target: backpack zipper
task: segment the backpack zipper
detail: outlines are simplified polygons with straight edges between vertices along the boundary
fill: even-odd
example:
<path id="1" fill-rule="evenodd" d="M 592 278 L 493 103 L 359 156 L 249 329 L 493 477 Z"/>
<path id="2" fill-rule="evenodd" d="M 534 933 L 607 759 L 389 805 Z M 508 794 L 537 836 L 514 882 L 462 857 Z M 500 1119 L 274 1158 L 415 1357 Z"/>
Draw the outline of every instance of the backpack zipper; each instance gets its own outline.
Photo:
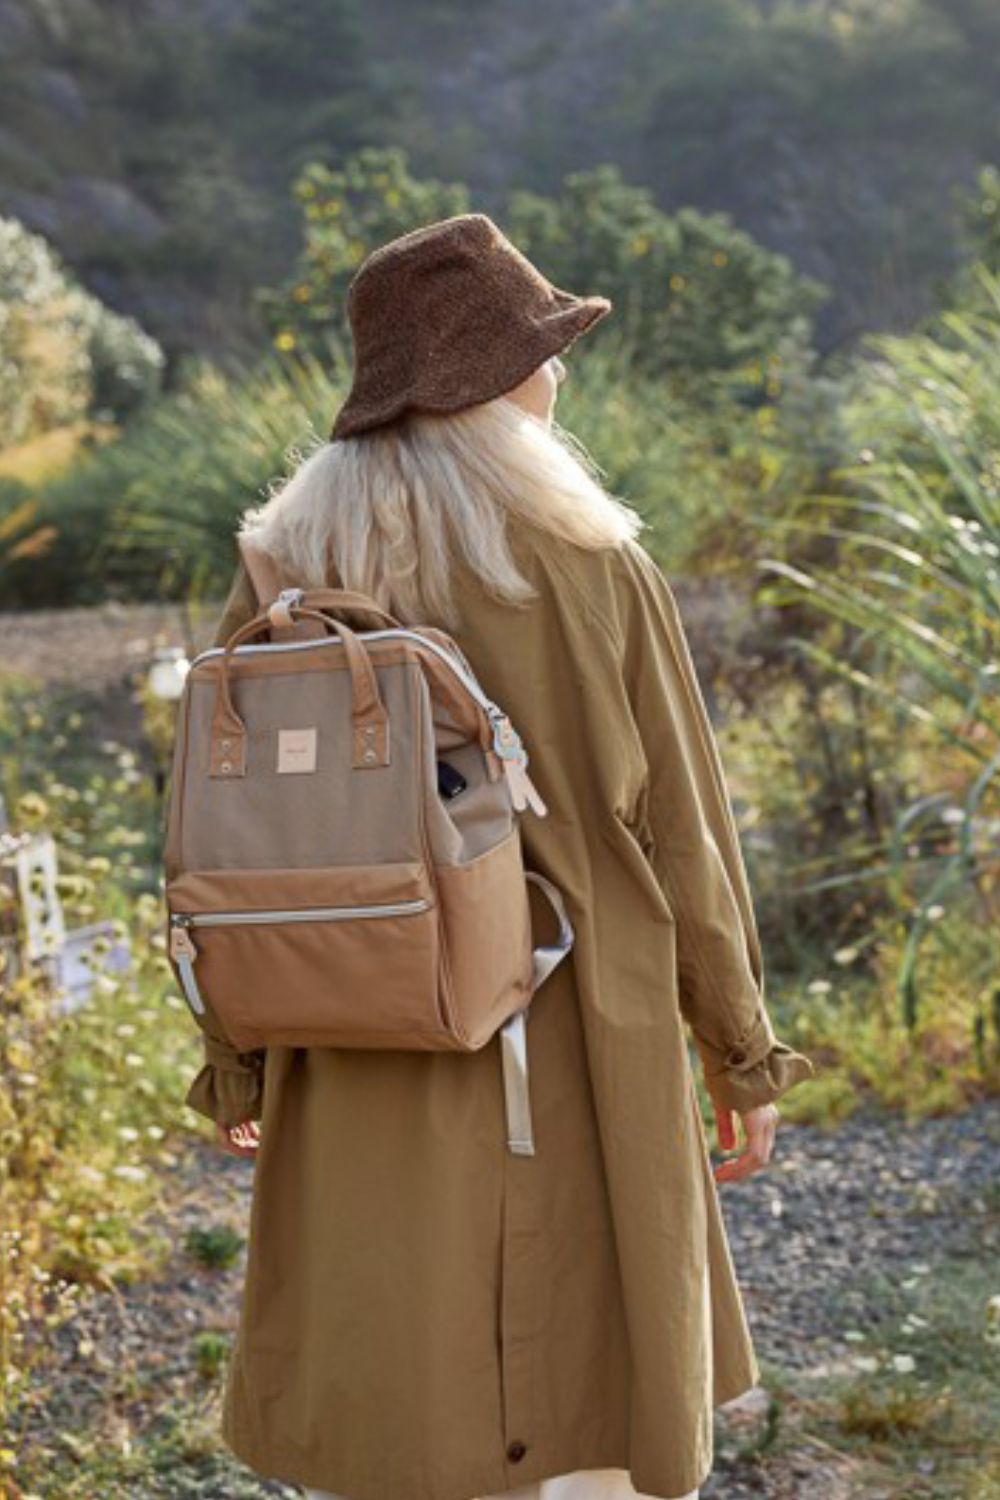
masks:
<path id="1" fill-rule="evenodd" d="M 521 740 L 506 713 L 486 695 L 478 682 L 444 647 L 414 631 L 403 628 L 388 628 L 381 630 L 355 632 L 359 638 L 368 640 L 408 638 L 431 650 L 448 665 L 489 718 L 493 733 L 493 749 L 504 764 L 512 761 L 526 768 L 528 757 Z M 236 647 L 233 654 L 278 651 L 295 651 L 340 644 L 339 637 L 333 636 L 320 640 L 250 644 Z M 203 661 L 224 654 L 224 647 L 211 647 L 196 656 L 190 665 L 192 669 Z"/>
<path id="2" fill-rule="evenodd" d="M 185 996 L 192 1010 L 199 1015 L 205 1014 L 205 1007 L 194 970 L 198 952 L 192 933 L 196 928 L 247 925 L 264 925 L 388 917 L 415 914 L 429 909 L 431 904 L 429 898 L 421 897 L 397 902 L 362 905 L 315 907 L 303 909 L 281 909 L 170 914 L 170 955 L 177 966 Z"/>

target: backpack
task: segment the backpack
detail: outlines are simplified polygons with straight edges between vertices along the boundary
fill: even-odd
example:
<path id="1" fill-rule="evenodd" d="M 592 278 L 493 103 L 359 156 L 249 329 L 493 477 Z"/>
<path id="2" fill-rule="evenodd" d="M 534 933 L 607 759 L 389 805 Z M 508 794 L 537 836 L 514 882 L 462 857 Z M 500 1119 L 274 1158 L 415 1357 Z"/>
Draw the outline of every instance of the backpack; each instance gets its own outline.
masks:
<path id="1" fill-rule="evenodd" d="M 163 858 L 170 963 L 193 1015 L 204 1031 L 206 1013 L 236 1050 L 282 1046 L 477 1051 L 500 1031 L 508 1146 L 514 1154 L 535 1154 L 528 1088 L 526 1018 L 534 993 L 571 948 L 575 936 L 560 892 L 545 876 L 525 869 L 518 814 L 548 812 L 527 774 L 527 753 L 507 714 L 487 696 L 455 640 L 435 626 L 404 626 L 366 594 L 341 589 L 285 587 L 274 561 L 241 536 L 240 545 L 262 611 L 226 639 L 196 656 L 186 677 L 176 722 Z M 559 920 L 556 940 L 533 948 L 528 881 L 544 894 Z"/>

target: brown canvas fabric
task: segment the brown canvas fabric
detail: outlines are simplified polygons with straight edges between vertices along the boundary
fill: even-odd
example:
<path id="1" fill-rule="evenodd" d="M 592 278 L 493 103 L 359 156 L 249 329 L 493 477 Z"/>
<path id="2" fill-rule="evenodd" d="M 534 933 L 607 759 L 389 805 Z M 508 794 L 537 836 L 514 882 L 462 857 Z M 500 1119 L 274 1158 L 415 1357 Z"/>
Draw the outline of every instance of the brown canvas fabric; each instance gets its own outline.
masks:
<path id="1" fill-rule="evenodd" d="M 495 1039 L 475 1053 L 282 1048 L 239 1052 L 211 1040 L 187 1102 L 214 1120 L 261 1119 L 244 1300 L 226 1383 L 222 1433 L 237 1456 L 261 1473 L 364 1500 L 468 1500 L 576 1469 L 624 1467 L 640 1493 L 675 1498 L 702 1484 L 712 1465 L 712 1409 L 754 1385 L 759 1371 L 727 1240 L 685 1041 L 688 1025 L 717 1099 L 741 1108 L 776 1098 L 813 1070 L 809 1060 L 772 1036 L 748 885 L 716 747 L 669 584 L 637 543 L 582 550 L 519 525 L 512 534 L 516 560 L 540 595 L 526 610 L 500 604 L 457 561 L 458 641 L 480 679 L 522 731 L 548 817 L 521 821 L 526 861 L 563 890 L 577 936 L 573 951 L 533 1002 L 528 1026 L 537 1155 L 518 1157 L 503 1149 L 504 1101 Z M 242 569 L 233 582 L 219 638 L 254 613 L 253 594 Z M 549 911 L 531 891 L 534 935 L 549 932 Z"/>

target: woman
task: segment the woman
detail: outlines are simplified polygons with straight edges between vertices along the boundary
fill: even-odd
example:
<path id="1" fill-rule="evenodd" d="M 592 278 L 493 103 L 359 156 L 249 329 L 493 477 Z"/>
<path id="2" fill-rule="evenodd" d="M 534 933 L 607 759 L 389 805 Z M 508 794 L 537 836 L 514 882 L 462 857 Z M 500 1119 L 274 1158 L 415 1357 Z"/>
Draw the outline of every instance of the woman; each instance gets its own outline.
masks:
<path id="1" fill-rule="evenodd" d="M 577 935 L 573 951 L 534 998 L 528 1028 L 536 1156 L 506 1151 L 497 1038 L 476 1054 L 278 1048 L 239 1054 L 213 1037 L 187 1102 L 217 1123 L 222 1142 L 257 1161 L 245 1295 L 226 1386 L 222 1433 L 233 1451 L 259 1472 L 352 1500 L 468 1500 L 514 1490 L 527 1500 L 585 1500 L 640 1494 L 692 1500 L 712 1466 L 713 1408 L 754 1386 L 759 1373 L 724 1233 L 715 1182 L 741 1180 L 771 1159 L 781 1094 L 814 1071 L 808 1059 L 776 1039 L 764 1003 L 756 924 L 719 758 L 670 587 L 636 538 L 641 518 L 603 490 L 581 448 L 552 423 L 563 353 L 611 304 L 554 288 L 484 215 L 470 213 L 412 232 L 375 251 L 355 274 L 348 301 L 355 351 L 354 383 L 330 435 L 242 526 L 288 582 L 361 589 L 402 620 L 449 630 L 487 691 L 520 730 L 548 816 L 521 815 L 525 861 L 560 887 Z M 743 1143 L 713 1174 L 684 1037 L 691 1025 L 724 1151 Z M 216 635 L 220 644 L 258 608 L 242 563 Z M 532 889 L 532 922 L 541 941 L 552 920 Z"/>

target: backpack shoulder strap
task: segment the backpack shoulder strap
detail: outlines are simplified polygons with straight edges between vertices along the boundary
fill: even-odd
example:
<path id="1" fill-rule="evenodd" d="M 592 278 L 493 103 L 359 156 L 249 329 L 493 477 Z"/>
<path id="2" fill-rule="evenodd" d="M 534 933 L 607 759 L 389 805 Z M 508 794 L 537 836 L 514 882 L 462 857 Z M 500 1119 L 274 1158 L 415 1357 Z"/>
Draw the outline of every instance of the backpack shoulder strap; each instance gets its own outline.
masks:
<path id="1" fill-rule="evenodd" d="M 255 590 L 259 602 L 264 608 L 275 600 L 284 586 L 281 569 L 274 559 L 245 534 L 240 534 L 237 539 L 240 554 Z"/>
<path id="2" fill-rule="evenodd" d="M 261 548 L 246 534 L 240 534 L 237 538 L 239 551 L 257 597 L 261 609 L 266 609 L 279 595 L 283 587 L 287 586 L 283 571 L 273 557 Z M 276 641 L 301 639 L 305 636 L 321 636 L 327 633 L 321 622 L 306 619 L 293 626 L 271 626 L 271 638 Z"/>

